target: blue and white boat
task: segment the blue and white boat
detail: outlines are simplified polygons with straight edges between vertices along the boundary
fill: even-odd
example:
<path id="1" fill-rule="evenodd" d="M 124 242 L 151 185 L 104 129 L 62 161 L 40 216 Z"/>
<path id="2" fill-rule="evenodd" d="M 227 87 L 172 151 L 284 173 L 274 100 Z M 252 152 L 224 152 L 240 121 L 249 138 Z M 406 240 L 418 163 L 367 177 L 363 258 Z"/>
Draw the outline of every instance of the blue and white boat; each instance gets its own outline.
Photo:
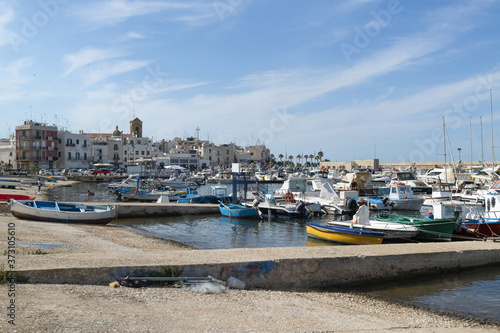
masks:
<path id="1" fill-rule="evenodd" d="M 186 193 L 178 192 L 178 203 L 192 203 L 203 204 L 210 203 L 215 204 L 221 202 L 219 201 L 227 202 L 231 201 L 232 197 L 227 195 L 227 188 L 223 186 L 212 186 L 212 194 L 201 194 L 199 193 L 197 185 L 188 185 L 186 189 Z"/>
<path id="2" fill-rule="evenodd" d="M 89 205 L 78 203 L 59 202 L 31 200 L 11 200 L 11 212 L 16 218 L 40 221 L 54 222 L 77 223 L 106 224 L 110 222 L 117 216 L 117 208 L 110 205 L 104 206 Z"/>
<path id="3" fill-rule="evenodd" d="M 17 186 L 21 186 L 21 181 L 19 180 L 4 178 L 0 178 L 0 187 L 13 188 L 14 188 Z"/>
<path id="4" fill-rule="evenodd" d="M 219 209 L 222 215 L 229 217 L 246 218 L 253 218 L 257 216 L 257 210 L 253 207 L 248 207 L 239 205 L 229 204 L 225 204 L 221 202 L 219 206 Z"/>

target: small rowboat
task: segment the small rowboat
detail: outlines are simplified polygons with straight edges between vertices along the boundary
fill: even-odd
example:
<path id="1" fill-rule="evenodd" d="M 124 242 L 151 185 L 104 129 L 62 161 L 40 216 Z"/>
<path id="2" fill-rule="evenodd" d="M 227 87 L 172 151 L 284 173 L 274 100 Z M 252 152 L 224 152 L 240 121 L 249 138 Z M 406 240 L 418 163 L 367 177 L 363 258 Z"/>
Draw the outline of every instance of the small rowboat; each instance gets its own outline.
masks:
<path id="1" fill-rule="evenodd" d="M 54 222 L 77 223 L 106 224 L 110 222 L 115 218 L 117 211 L 115 207 L 109 206 L 95 206 L 77 203 L 58 202 L 29 200 L 11 200 L 11 214 L 18 218 L 41 221 Z"/>
<path id="2" fill-rule="evenodd" d="M 33 200 L 36 198 L 31 196 L 26 195 L 14 194 L 0 194 L 0 202 L 5 202 L 13 199 L 16 200 Z"/>
<path id="3" fill-rule="evenodd" d="M 0 187 L 14 188 L 17 186 L 21 186 L 21 181 L 19 180 L 14 179 L 0 178 Z"/>
<path id="4" fill-rule="evenodd" d="M 384 233 L 346 227 L 340 226 L 327 226 L 314 223 L 306 223 L 306 231 L 308 236 L 344 244 L 355 244 L 360 245 L 377 244 L 381 244 L 385 235 Z"/>
<path id="5" fill-rule="evenodd" d="M 257 216 L 257 212 L 255 208 L 251 207 L 247 207 L 239 205 L 229 204 L 225 204 L 221 202 L 219 206 L 219 209 L 222 215 L 229 217 L 235 217 L 242 218 L 255 217 Z"/>

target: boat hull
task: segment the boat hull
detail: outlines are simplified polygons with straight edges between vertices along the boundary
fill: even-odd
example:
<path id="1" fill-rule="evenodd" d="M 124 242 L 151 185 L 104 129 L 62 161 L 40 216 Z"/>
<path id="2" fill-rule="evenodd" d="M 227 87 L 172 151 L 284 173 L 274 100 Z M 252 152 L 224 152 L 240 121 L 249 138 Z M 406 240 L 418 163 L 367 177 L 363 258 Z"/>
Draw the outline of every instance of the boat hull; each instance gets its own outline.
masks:
<path id="1" fill-rule="evenodd" d="M 257 216 L 257 212 L 255 208 L 251 207 L 247 207 L 238 205 L 221 205 L 223 204 L 219 205 L 219 209 L 222 215 L 227 217 L 248 218 L 254 218 Z"/>
<path id="2" fill-rule="evenodd" d="M 423 205 L 424 199 L 404 199 L 402 200 L 391 200 L 394 204 L 392 210 L 398 210 L 415 211 L 419 211 Z"/>
<path id="3" fill-rule="evenodd" d="M 313 223 L 306 223 L 306 231 L 309 236 L 338 243 L 347 244 L 363 245 L 376 244 L 382 244 L 384 234 L 375 232 L 366 231 L 337 226 L 325 226 Z"/>
<path id="4" fill-rule="evenodd" d="M 438 241 L 451 241 L 454 230 L 457 228 L 457 219 L 429 219 L 394 215 L 390 214 L 379 214 L 374 218 L 378 221 L 392 223 L 399 223 L 415 227 L 421 231 L 415 236 L 416 239 Z"/>
<path id="5" fill-rule="evenodd" d="M 12 194 L 0 194 L 0 201 L 5 202 L 13 199 L 14 200 L 33 200 L 36 198 L 31 196 L 26 195 Z"/>
<path id="6" fill-rule="evenodd" d="M 21 182 L 20 180 L 10 179 L 1 178 L 0 181 L 0 187 L 13 188 L 14 188 L 17 186 L 21 186 Z"/>
<path id="7" fill-rule="evenodd" d="M 459 223 L 464 227 L 478 235 L 482 237 L 499 237 L 500 233 L 500 220 L 497 219 L 493 220 L 479 220 L 469 219 Z"/>
<path id="8" fill-rule="evenodd" d="M 21 201 L 11 200 L 11 212 L 16 218 L 40 221 L 66 223 L 104 224 L 111 222 L 116 217 L 116 208 L 108 206 L 93 206 L 75 203 L 59 203 L 42 201 L 28 200 Z"/>
<path id="9" fill-rule="evenodd" d="M 384 233 L 384 239 L 407 239 L 411 238 L 415 236 L 420 232 L 417 228 L 410 226 L 402 224 L 392 223 L 386 223 L 382 222 L 374 221 L 374 225 L 352 224 L 349 222 L 330 222 L 327 224 L 331 225 L 347 227 L 352 227 L 356 229 L 361 229 L 369 231 L 380 232 Z"/>

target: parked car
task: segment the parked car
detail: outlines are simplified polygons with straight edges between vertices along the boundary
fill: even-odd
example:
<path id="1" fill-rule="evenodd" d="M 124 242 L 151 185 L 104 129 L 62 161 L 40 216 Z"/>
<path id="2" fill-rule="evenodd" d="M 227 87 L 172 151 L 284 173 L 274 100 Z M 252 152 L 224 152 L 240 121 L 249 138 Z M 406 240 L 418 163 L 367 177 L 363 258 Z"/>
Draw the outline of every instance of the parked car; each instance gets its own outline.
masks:
<path id="1" fill-rule="evenodd" d="M 110 170 L 108 169 L 100 169 L 98 170 L 93 170 L 91 173 L 91 175 L 99 175 L 103 174 L 104 175 L 108 175 L 110 174 Z"/>

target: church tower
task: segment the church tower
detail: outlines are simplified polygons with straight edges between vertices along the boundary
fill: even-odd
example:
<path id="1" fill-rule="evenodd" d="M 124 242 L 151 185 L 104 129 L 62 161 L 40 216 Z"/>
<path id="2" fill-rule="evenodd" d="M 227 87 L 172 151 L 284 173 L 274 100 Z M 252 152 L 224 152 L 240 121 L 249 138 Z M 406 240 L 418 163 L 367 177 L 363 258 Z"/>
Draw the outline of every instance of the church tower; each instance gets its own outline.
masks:
<path id="1" fill-rule="evenodd" d="M 142 137 L 142 123 L 143 123 L 140 119 L 136 117 L 134 120 L 130 121 L 130 134 L 134 137 Z"/>

